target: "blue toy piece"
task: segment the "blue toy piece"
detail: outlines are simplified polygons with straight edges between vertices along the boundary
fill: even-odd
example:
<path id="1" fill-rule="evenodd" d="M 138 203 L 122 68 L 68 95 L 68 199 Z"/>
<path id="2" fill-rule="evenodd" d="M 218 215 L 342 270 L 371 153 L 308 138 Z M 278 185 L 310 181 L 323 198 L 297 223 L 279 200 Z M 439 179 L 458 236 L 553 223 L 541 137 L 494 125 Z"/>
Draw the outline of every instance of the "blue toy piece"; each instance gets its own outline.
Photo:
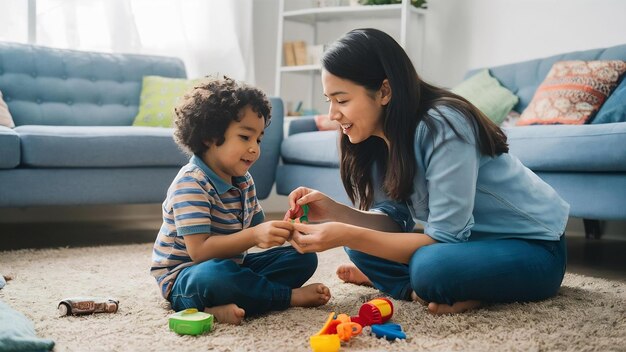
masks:
<path id="1" fill-rule="evenodd" d="M 399 324 L 391 323 L 387 323 L 383 324 L 377 324 L 371 325 L 371 330 L 374 335 L 378 338 L 384 337 L 388 340 L 392 341 L 396 339 L 406 339 L 406 334 L 402 330 L 401 326 Z"/>

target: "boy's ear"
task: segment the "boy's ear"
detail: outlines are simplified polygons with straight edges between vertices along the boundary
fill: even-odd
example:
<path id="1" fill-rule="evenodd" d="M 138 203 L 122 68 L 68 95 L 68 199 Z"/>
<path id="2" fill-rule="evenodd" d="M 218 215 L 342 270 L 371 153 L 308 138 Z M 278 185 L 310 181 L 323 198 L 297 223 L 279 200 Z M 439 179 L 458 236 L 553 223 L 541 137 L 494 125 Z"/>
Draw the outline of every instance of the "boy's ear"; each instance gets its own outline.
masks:
<path id="1" fill-rule="evenodd" d="M 207 148 L 211 148 L 210 147 L 212 143 L 210 141 L 206 140 L 204 140 L 203 143 Z"/>
<path id="2" fill-rule="evenodd" d="M 392 94 L 391 88 L 388 79 L 384 79 L 380 89 L 379 91 L 381 95 L 381 105 L 385 106 L 388 105 L 389 101 L 391 100 Z"/>

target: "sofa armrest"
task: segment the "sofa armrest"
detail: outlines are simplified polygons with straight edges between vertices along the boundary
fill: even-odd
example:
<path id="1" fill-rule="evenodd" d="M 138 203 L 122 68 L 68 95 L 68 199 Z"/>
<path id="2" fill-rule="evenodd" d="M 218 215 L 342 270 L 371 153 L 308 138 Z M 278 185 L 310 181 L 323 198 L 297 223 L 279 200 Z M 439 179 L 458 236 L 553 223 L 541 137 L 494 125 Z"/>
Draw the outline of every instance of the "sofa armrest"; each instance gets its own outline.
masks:
<path id="1" fill-rule="evenodd" d="M 303 116 L 292 120 L 289 124 L 288 132 L 288 136 L 300 133 L 307 132 L 313 132 L 318 131 L 318 129 L 313 116 Z"/>
<path id="2" fill-rule="evenodd" d="M 282 99 L 278 97 L 268 97 L 272 106 L 271 116 L 272 116 L 270 126 L 266 128 L 261 145 L 261 156 L 251 168 L 250 172 L 254 179 L 258 199 L 264 199 L 268 197 L 270 193 L 274 183 L 276 175 L 276 171 L 280 156 L 280 147 L 282 143 L 284 131 L 284 109 Z"/>

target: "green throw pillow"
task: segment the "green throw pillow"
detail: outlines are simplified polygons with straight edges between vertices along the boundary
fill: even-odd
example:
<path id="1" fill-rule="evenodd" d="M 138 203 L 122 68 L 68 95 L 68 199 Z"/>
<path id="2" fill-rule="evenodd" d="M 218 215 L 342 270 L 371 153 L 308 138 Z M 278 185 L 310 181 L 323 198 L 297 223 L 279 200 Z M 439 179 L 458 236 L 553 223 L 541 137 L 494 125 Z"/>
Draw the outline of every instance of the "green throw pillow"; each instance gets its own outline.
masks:
<path id="1" fill-rule="evenodd" d="M 171 78 L 156 76 L 144 76 L 141 90 L 139 111 L 133 122 L 133 126 L 166 127 L 173 127 L 174 109 L 178 103 L 180 98 L 197 83 L 202 79 L 191 80 L 176 78 Z"/>
<path id="2" fill-rule="evenodd" d="M 452 89 L 452 92 L 461 96 L 468 100 L 498 126 L 503 122 L 507 115 L 517 103 L 519 98 L 510 91 L 504 87 L 494 78 L 490 75 L 488 70 L 485 69 L 467 79 Z"/>

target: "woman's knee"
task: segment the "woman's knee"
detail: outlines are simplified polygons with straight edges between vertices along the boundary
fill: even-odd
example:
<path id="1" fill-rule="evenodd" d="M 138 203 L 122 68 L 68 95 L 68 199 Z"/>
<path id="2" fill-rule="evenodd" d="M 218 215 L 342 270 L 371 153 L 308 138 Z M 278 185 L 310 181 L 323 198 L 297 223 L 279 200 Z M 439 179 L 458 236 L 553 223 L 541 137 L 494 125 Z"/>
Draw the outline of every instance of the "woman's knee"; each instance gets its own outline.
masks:
<path id="1" fill-rule="evenodd" d="M 368 255 L 362 252 L 354 250 L 348 247 L 344 247 L 344 250 L 350 259 L 350 261 L 358 265 L 358 263 L 364 261 L 368 256 Z"/>
<path id="2" fill-rule="evenodd" d="M 442 297 L 446 291 L 445 286 L 446 282 L 450 279 L 450 273 L 447 272 L 446 267 L 437 254 L 436 248 L 428 248 L 435 245 L 431 245 L 419 249 L 414 253 L 409 262 L 409 271 L 411 286 L 414 292 L 423 300 L 442 303 Z"/>

